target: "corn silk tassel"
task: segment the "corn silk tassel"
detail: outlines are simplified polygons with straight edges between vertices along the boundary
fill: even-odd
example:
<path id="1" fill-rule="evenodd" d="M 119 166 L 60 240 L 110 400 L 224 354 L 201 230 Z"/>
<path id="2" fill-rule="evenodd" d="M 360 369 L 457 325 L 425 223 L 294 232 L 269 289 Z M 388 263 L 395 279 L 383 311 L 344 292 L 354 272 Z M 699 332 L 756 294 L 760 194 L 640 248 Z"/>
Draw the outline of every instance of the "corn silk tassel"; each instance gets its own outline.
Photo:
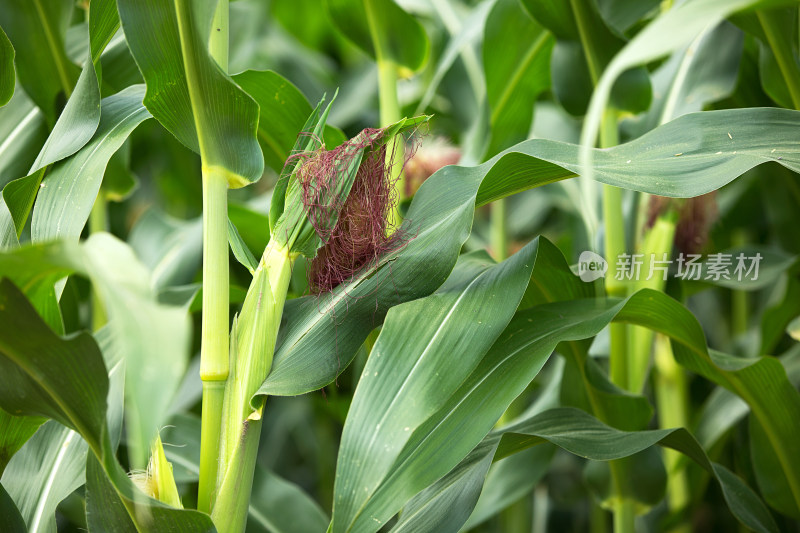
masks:
<path id="1" fill-rule="evenodd" d="M 240 314 L 234 317 L 230 343 L 231 373 L 226 384 L 217 485 L 212 517 L 220 533 L 244 532 L 260 434 L 265 397 L 252 398 L 269 373 L 294 260 L 300 254 L 312 260 L 309 277 L 312 292 L 329 291 L 383 254 L 402 245 L 404 241 L 401 231 L 390 231 L 386 219 L 395 201 L 386 148 L 387 144 L 396 135 L 411 131 L 429 118 L 406 119 L 386 128 L 364 130 L 351 140 L 331 150 L 326 150 L 322 139 L 330 104 L 320 116 L 321 101 L 308 120 L 282 172 L 274 191 L 270 213 L 271 239 L 256 269 Z"/>

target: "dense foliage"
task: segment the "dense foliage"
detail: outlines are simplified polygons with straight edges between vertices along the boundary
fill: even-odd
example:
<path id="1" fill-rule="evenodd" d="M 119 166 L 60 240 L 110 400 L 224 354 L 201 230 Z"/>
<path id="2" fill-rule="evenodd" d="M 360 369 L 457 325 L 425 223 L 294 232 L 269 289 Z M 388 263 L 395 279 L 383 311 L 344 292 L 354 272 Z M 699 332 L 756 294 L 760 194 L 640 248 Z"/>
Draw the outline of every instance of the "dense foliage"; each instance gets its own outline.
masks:
<path id="1" fill-rule="evenodd" d="M 800 109 L 800 8 L 794 0 L 0 0 L 0 531 L 321 532 L 725 531 L 800 532 Z"/>

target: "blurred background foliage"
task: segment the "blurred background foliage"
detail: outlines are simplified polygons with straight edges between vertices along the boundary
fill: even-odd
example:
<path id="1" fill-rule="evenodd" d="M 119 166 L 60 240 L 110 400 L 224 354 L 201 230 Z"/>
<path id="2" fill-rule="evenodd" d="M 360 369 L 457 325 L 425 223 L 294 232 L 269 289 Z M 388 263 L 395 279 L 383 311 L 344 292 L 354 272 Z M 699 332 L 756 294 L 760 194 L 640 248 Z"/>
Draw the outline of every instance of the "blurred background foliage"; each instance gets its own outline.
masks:
<path id="1" fill-rule="evenodd" d="M 576 143 L 594 83 L 573 19 L 555 19 L 539 0 L 398 0 L 397 4 L 418 22 L 429 42 L 429 49 L 406 51 L 420 63 L 401 70 L 397 94 L 402 115 L 433 114 L 428 131 L 408 168 L 413 189 L 433 170 L 447 163 L 478 164 L 521 140 L 537 137 Z M 796 387 L 800 380 L 800 349 L 785 329 L 800 312 L 800 277 L 795 259 L 800 252 L 800 185 L 795 174 L 774 163 L 758 166 L 716 193 L 701 224 L 700 252 L 718 252 L 740 247 L 769 251 L 784 268 L 762 273 L 766 280 L 747 292 L 704 282 L 670 281 L 666 293 L 685 301 L 700 321 L 711 348 L 743 356 L 779 355 Z M 380 123 L 378 73 L 374 59 L 345 35 L 332 18 L 332 7 L 317 0 L 237 0 L 230 2 L 230 72 L 274 70 L 296 87 L 298 114 L 325 95 L 340 91 L 328 122 L 349 136 Z M 109 231 L 129 242 L 153 275 L 163 299 L 181 298 L 181 288 L 200 284 L 201 238 L 200 160 L 152 119 L 136 129 L 110 163 L 102 187 L 109 202 Z M 768 106 L 795 107 L 773 53 L 752 13 L 743 13 L 709 30 L 692 44 L 669 57 L 625 73 L 616 84 L 611 100 L 620 112 L 621 141 L 633 140 L 668 118 L 699 110 Z M 584 460 L 546 445 L 495 463 L 468 530 L 479 532 L 608 531 L 608 515 L 597 506 L 602 490 Z M 279 477 L 261 480 L 277 493 L 301 488 L 326 515 L 330 516 L 338 442 L 354 391 L 376 331 L 335 384 L 297 398 L 269 398 L 258 464 Z M 538 234 L 547 237 L 572 261 L 589 246 L 584 233 L 575 179 L 510 196 L 499 210 L 495 204 L 479 208 L 464 252 L 487 248 L 496 259 L 514 253 Z M 740 401 L 704 379 L 689 380 L 690 424 L 712 459 L 730 466 L 752 487 L 759 486 L 751 461 L 753 444 Z M 18 87 L 10 103 L 0 110 L 0 139 L 5 139 L 23 119 L 29 122 L 12 145 L 0 141 L 0 187 L 25 174 L 45 139 L 54 111 L 34 112 L 32 97 Z M 681 517 L 671 514 L 661 501 L 639 522 L 645 531 L 665 531 L 681 523 L 701 532 L 738 530 L 718 488 L 696 464 L 684 464 L 692 502 Z M 672 3 L 653 0 L 583 0 L 592 7 L 592 39 L 606 64 L 627 40 Z M 198 423 L 200 388 L 196 355 L 171 411 L 181 420 L 161 433 L 180 485 L 197 482 L 189 461 Z M 267 209 L 280 166 L 277 158 L 256 185 L 230 192 L 229 216 L 251 251 L 258 255 L 268 241 Z M 103 97 L 143 80 L 120 34 L 116 35 L 101 58 Z M 89 283 L 71 276 L 61 301 L 66 333 L 80 330 L 89 320 Z M 509 409 L 508 418 L 524 411 L 559 381 L 563 368 L 555 358 Z M 86 55 L 84 6 L 79 5 L 63 23 L 67 56 L 76 64 Z M 59 531 L 80 531 L 86 528 L 81 488 L 57 506 Z M 231 256 L 231 303 L 239 305 L 251 277 Z M 388 29 L 402 49 L 422 46 L 408 22 L 395 19 Z M 798 49 L 797 6 L 785 9 L 785 41 L 796 61 Z M 659 502 L 665 489 L 657 474 L 641 476 L 643 498 Z M 642 209 L 637 192 L 623 193 L 624 218 L 633 224 Z M 304 263 L 297 262 L 290 291 L 294 297 L 308 293 Z M 608 354 L 608 335 L 600 334 L 589 352 L 602 366 Z M 199 353 L 199 298 L 191 304 L 195 328 L 193 353 Z M 783 531 L 800 531 L 797 521 L 775 514 Z M 248 531 L 268 530 L 267 524 L 251 519 Z M 670 92 L 677 76 L 685 76 L 680 94 Z M 269 124 L 294 120 L 275 113 Z M 648 384 L 644 394 L 652 399 L 654 390 Z M 627 236 L 640 239 L 632 225 Z"/>

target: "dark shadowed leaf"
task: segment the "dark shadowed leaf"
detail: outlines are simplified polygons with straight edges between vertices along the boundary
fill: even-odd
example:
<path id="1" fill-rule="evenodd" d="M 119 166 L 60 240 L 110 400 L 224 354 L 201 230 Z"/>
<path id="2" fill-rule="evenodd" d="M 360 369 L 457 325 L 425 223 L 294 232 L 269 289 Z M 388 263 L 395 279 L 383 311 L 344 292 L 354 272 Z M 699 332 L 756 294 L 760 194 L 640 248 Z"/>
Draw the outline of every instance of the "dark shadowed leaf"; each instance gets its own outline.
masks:
<path id="1" fill-rule="evenodd" d="M 392 0 L 325 0 L 331 19 L 342 35 L 374 59 L 391 61 L 396 65 L 415 71 L 422 69 L 428 58 L 430 44 L 423 26 L 411 15 L 406 12 Z"/>

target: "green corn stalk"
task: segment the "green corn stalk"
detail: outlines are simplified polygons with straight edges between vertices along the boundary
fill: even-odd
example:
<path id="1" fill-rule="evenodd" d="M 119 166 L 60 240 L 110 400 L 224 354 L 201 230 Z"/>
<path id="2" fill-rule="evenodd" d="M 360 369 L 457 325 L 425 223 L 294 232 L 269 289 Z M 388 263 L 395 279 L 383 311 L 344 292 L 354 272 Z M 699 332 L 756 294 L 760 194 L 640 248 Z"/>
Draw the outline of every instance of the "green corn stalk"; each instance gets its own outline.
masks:
<path id="1" fill-rule="evenodd" d="M 253 397 L 271 369 L 275 346 L 294 261 L 300 254 L 311 259 L 325 243 L 320 235 L 332 230 L 338 220 L 338 211 L 331 212 L 322 220 L 312 221 L 303 202 L 303 188 L 296 174 L 303 164 L 302 160 L 294 160 L 285 169 L 276 187 L 270 216 L 272 239 L 265 250 L 256 269 L 240 314 L 234 319 L 230 340 L 230 372 L 225 387 L 218 462 L 218 471 L 216 497 L 212 507 L 212 519 L 221 533 L 244 531 L 260 435 L 265 398 Z M 352 140 L 352 149 L 348 148 L 337 168 L 338 176 L 327 200 L 347 198 L 366 150 L 361 142 L 363 133 Z M 294 151 L 311 151 L 322 136 L 330 106 L 320 115 L 321 101 L 303 129 L 314 133 L 308 137 L 300 137 Z M 385 129 L 377 144 L 393 142 L 396 135 L 425 121 L 428 117 L 403 120 Z M 340 207 L 343 201 L 333 203 Z"/>

